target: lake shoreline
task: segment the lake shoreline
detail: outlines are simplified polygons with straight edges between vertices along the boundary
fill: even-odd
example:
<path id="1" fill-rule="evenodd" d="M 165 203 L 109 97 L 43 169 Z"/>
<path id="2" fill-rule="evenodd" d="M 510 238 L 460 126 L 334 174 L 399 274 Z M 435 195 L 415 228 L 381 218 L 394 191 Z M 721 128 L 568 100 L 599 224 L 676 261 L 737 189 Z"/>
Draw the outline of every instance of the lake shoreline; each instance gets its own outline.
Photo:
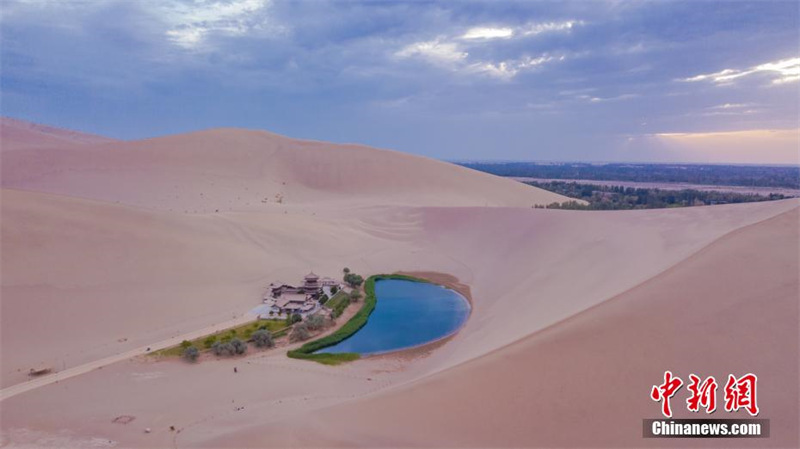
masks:
<path id="1" fill-rule="evenodd" d="M 368 359 L 390 358 L 395 359 L 411 359 L 429 354 L 433 350 L 442 346 L 458 334 L 472 315 L 474 307 L 470 287 L 460 282 L 458 278 L 445 273 L 435 272 L 399 271 L 387 276 L 399 276 L 408 277 L 407 281 L 431 284 L 450 290 L 455 293 L 466 302 L 467 308 L 463 322 L 452 331 L 447 334 L 419 344 L 383 351 L 361 354 L 361 358 Z M 376 276 L 380 278 L 381 274 Z"/>

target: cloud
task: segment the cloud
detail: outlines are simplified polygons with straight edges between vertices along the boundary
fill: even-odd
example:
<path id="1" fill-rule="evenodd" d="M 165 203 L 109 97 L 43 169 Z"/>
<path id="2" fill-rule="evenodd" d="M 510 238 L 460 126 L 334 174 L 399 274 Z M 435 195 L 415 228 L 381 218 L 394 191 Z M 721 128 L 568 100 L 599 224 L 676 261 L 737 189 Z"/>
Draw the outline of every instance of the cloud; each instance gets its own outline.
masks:
<path id="1" fill-rule="evenodd" d="M 704 111 L 697 113 L 692 113 L 692 115 L 697 116 L 713 117 L 714 116 L 744 116 L 758 114 L 763 112 L 763 109 L 757 108 L 755 103 L 724 103 L 724 104 L 708 107 Z"/>
<path id="2" fill-rule="evenodd" d="M 502 79 L 508 79 L 512 78 L 522 71 L 527 70 L 534 69 L 544 64 L 555 60 L 560 61 L 564 60 L 565 56 L 556 57 L 547 55 L 543 55 L 536 58 L 525 56 L 521 58 L 502 61 L 498 63 L 484 62 L 480 62 L 470 65 L 468 69 L 473 72 L 486 74 L 490 76 Z"/>
<path id="3" fill-rule="evenodd" d="M 587 100 L 593 103 L 598 103 L 615 101 L 626 100 L 636 98 L 641 95 L 635 94 L 628 94 L 623 94 L 611 97 L 593 97 L 585 95 L 578 97 Z"/>
<path id="4" fill-rule="evenodd" d="M 2 0 L 3 113 L 130 138 L 224 124 L 264 128 L 309 138 L 358 140 L 376 145 L 440 155 L 471 147 L 476 155 L 497 147 L 495 140 L 508 138 L 504 156 L 529 156 L 531 136 L 544 136 L 543 158 L 612 158 L 613 141 L 600 136 L 636 135 L 644 130 L 686 131 L 779 128 L 797 125 L 797 82 L 770 89 L 751 88 L 750 84 L 789 83 L 794 75 L 781 59 L 800 56 L 794 43 L 797 33 L 796 6 L 774 1 L 754 10 L 749 3 L 732 3 L 724 15 L 717 14 L 713 4 L 699 3 L 691 7 L 651 1 L 614 7 L 607 2 L 519 2 L 505 8 L 485 8 L 462 2 L 417 2 L 229 0 Z M 711 74 L 724 69 L 742 89 L 716 89 Z M 424 132 L 397 133 L 398 124 Z M 675 82 L 706 73 L 706 80 Z"/>
<path id="5" fill-rule="evenodd" d="M 709 109 L 719 110 L 718 109 L 724 110 L 737 109 L 745 108 L 753 106 L 753 103 L 726 103 L 719 105 L 710 107 Z"/>
<path id="6" fill-rule="evenodd" d="M 193 50 L 199 49 L 203 44 L 211 33 L 229 36 L 241 36 L 264 27 L 264 16 L 257 14 L 268 8 L 270 0 L 235 0 L 227 2 L 208 0 L 199 0 L 190 4 L 182 2 L 171 2 L 157 3 L 154 11 L 169 27 L 165 34 L 171 42 L 183 48 Z"/>
<path id="7" fill-rule="evenodd" d="M 457 44 L 439 39 L 428 41 L 416 42 L 406 46 L 394 54 L 401 58 L 407 58 L 417 56 L 421 57 L 433 63 L 443 65 L 451 65 L 464 60 L 468 57 L 468 53 L 460 50 Z"/>
<path id="8" fill-rule="evenodd" d="M 538 68 L 551 61 L 563 61 L 565 56 L 555 56 L 545 53 L 537 57 L 524 54 L 515 57 L 499 59 L 481 58 L 473 58 L 467 50 L 474 42 L 530 36 L 548 32 L 568 31 L 578 24 L 583 24 L 583 21 L 572 20 L 560 22 L 531 23 L 521 27 L 497 26 L 478 26 L 467 29 L 463 34 L 455 36 L 440 36 L 433 40 L 415 42 L 407 45 L 395 52 L 394 56 L 401 58 L 419 57 L 439 66 L 443 66 L 455 71 L 484 75 L 499 79 L 508 80 L 513 78 L 521 72 Z"/>
<path id="9" fill-rule="evenodd" d="M 521 31 L 522 36 L 533 36 L 547 32 L 570 31 L 575 25 L 583 25 L 584 21 L 569 20 L 571 21 L 555 22 L 537 23 L 526 26 Z"/>
<path id="10" fill-rule="evenodd" d="M 522 37 L 535 36 L 543 33 L 552 32 L 569 32 L 574 26 L 584 24 L 584 21 L 572 20 L 567 21 L 557 22 L 530 23 L 520 27 L 511 27 L 505 26 L 501 27 L 493 26 L 480 26 L 471 28 L 461 35 L 459 39 L 468 40 L 480 40 L 503 39 L 508 39 L 516 37 Z"/>
<path id="11" fill-rule="evenodd" d="M 167 42 L 188 50 L 198 50 L 207 45 L 210 35 L 233 36 L 243 36 L 264 30 L 283 31 L 284 27 L 268 22 L 265 12 L 273 0 L 167 0 L 136 2 L 121 0 L 7 0 L 8 6 L 4 5 L 4 19 L 17 20 L 26 20 L 38 16 L 44 21 L 52 18 L 56 18 L 52 26 L 90 34 L 94 31 L 85 27 L 95 16 L 105 14 L 114 14 L 113 19 L 124 26 L 138 20 L 127 21 L 137 14 L 142 13 L 150 19 L 146 22 L 140 21 L 138 26 L 140 34 L 146 34 L 152 29 L 159 29 L 159 37 L 166 38 Z"/>
<path id="12" fill-rule="evenodd" d="M 536 57 L 525 55 L 518 58 L 513 58 L 497 61 L 476 59 L 471 60 L 469 53 L 465 51 L 456 43 L 440 39 L 413 43 L 404 47 L 399 51 L 395 53 L 396 57 L 402 58 L 419 57 L 433 64 L 453 70 L 466 73 L 486 75 L 495 78 L 507 80 L 513 78 L 521 72 L 538 68 L 548 62 L 566 60 L 565 56 L 554 56 L 546 54 Z"/>
<path id="13" fill-rule="evenodd" d="M 772 62 L 769 62 L 748 68 L 743 70 L 739 69 L 725 69 L 717 72 L 706 74 L 702 74 L 682 79 L 679 81 L 690 82 L 710 81 L 716 84 L 721 85 L 731 84 L 734 80 L 751 75 L 761 73 L 769 75 L 773 78 L 772 84 L 781 84 L 800 80 L 800 58 L 790 58 Z"/>
<path id="14" fill-rule="evenodd" d="M 511 38 L 514 34 L 514 29 L 507 27 L 500 28 L 484 27 L 476 27 L 468 30 L 461 37 L 461 39 L 471 40 L 474 39 L 486 39 L 507 38 Z"/>

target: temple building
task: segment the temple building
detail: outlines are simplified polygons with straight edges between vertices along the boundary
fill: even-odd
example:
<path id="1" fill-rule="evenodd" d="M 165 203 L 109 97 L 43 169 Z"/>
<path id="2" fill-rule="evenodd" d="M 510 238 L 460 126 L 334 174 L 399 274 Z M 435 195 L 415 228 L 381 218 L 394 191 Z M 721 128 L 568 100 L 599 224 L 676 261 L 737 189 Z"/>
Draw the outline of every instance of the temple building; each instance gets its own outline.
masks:
<path id="1" fill-rule="evenodd" d="M 307 296 L 294 294 L 288 294 L 283 297 L 275 301 L 274 310 L 279 313 L 285 313 L 289 314 L 298 313 L 307 313 L 314 310 L 316 307 L 316 301 Z"/>
<path id="2" fill-rule="evenodd" d="M 316 297 L 322 292 L 322 285 L 319 276 L 312 272 L 305 276 L 302 286 L 296 287 L 289 284 L 278 282 L 272 283 L 270 286 L 270 296 L 273 298 L 278 298 L 284 294 L 304 294 Z"/>
<path id="3" fill-rule="evenodd" d="M 280 282 L 273 282 L 263 297 L 264 302 L 270 306 L 270 312 L 280 315 L 288 315 L 296 313 L 305 314 L 316 312 L 321 306 L 319 300 L 323 295 L 332 296 L 332 287 L 340 287 L 340 282 L 328 277 L 321 278 L 311 271 L 303 279 L 302 285 L 296 286 Z"/>
<path id="4" fill-rule="evenodd" d="M 319 276 L 318 276 L 312 272 L 304 277 L 303 291 L 307 294 L 315 295 L 320 293 L 322 287 L 319 282 Z"/>

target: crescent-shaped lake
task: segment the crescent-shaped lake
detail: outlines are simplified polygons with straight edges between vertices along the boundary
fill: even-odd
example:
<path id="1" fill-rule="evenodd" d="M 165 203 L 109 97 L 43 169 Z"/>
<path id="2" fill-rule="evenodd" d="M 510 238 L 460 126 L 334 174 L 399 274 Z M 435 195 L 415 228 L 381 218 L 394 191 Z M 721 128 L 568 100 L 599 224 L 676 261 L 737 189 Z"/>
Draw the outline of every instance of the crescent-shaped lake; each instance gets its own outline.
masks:
<path id="1" fill-rule="evenodd" d="M 436 284 L 396 279 L 382 279 L 375 282 L 376 305 L 366 324 L 352 336 L 334 345 L 320 350 L 315 353 L 358 353 L 362 355 L 372 355 L 416 347 L 447 337 L 455 333 L 466 321 L 470 313 L 470 304 L 462 295 L 453 290 Z"/>

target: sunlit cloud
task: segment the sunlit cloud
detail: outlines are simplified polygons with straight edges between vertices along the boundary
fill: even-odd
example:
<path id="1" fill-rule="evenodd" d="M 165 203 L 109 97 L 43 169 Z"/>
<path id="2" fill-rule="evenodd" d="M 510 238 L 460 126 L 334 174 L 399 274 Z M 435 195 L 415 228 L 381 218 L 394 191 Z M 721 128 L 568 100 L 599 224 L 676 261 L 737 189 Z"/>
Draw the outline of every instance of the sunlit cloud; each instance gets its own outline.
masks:
<path id="1" fill-rule="evenodd" d="M 617 101 L 626 100 L 636 98 L 640 96 L 637 94 L 632 94 L 628 93 L 610 97 L 600 97 L 583 95 L 579 97 L 593 103 L 599 103 Z"/>
<path id="2" fill-rule="evenodd" d="M 484 62 L 480 62 L 469 66 L 469 70 L 474 72 L 486 74 L 493 77 L 504 79 L 508 79 L 512 78 L 522 71 L 534 69 L 546 63 L 553 61 L 562 61 L 566 58 L 563 56 L 557 57 L 546 55 L 535 58 L 527 56 L 517 59 L 502 61 L 498 63 Z"/>
<path id="3" fill-rule="evenodd" d="M 464 40 L 478 40 L 507 39 L 515 37 L 522 37 L 535 36 L 543 33 L 554 32 L 569 32 L 574 26 L 584 24 L 584 21 L 572 20 L 567 21 L 557 22 L 532 23 L 517 27 L 480 26 L 468 29 L 460 38 Z"/>
<path id="4" fill-rule="evenodd" d="M 697 113 L 693 113 L 692 115 L 709 117 L 716 116 L 742 116 L 758 114 L 763 112 L 763 109 L 757 108 L 755 103 L 725 103 L 723 104 L 709 107 L 702 111 Z"/>
<path id="5" fill-rule="evenodd" d="M 461 38 L 469 40 L 474 39 L 485 39 L 508 38 L 512 37 L 514 34 L 514 29 L 506 27 L 501 28 L 483 27 L 470 28 L 466 33 L 461 36 Z"/>
<path id="6" fill-rule="evenodd" d="M 457 44 L 439 39 L 428 41 L 416 42 L 406 46 L 394 54 L 399 58 L 420 57 L 433 63 L 441 65 L 451 65 L 464 60 L 468 57 L 468 53 L 460 50 Z"/>
<path id="7" fill-rule="evenodd" d="M 759 73 L 767 74 L 773 77 L 772 84 L 781 84 L 800 80 L 800 58 L 790 58 L 762 64 L 743 70 L 737 69 L 726 69 L 713 73 L 697 75 L 692 77 L 681 79 L 681 81 L 689 82 L 710 81 L 720 85 L 729 84 L 740 78 Z"/>
<path id="8" fill-rule="evenodd" d="M 709 109 L 722 110 L 729 110 L 747 108 L 753 106 L 753 103 L 726 103 L 719 105 L 710 107 Z"/>
<path id="9" fill-rule="evenodd" d="M 575 26 L 585 22 L 575 20 L 559 22 L 531 23 L 520 27 L 498 26 L 478 26 L 467 29 L 463 34 L 456 36 L 440 36 L 433 40 L 420 41 L 409 44 L 394 53 L 394 57 L 405 58 L 418 57 L 436 65 L 446 67 L 456 71 L 485 75 L 497 79 L 510 80 L 522 72 L 536 69 L 551 61 L 563 61 L 565 56 L 554 56 L 546 54 L 536 57 L 524 54 L 517 57 L 500 60 L 474 59 L 467 50 L 473 45 L 482 41 L 503 40 L 520 37 L 533 36 L 548 32 L 562 32 L 571 30 Z"/>
<path id="10" fill-rule="evenodd" d="M 471 60 L 469 53 L 460 48 L 458 44 L 437 39 L 431 41 L 417 42 L 406 46 L 399 51 L 395 53 L 395 57 L 404 58 L 419 57 L 435 65 L 466 73 L 487 75 L 494 78 L 507 80 L 513 78 L 521 72 L 535 69 L 551 61 L 562 61 L 567 57 L 563 56 L 542 55 L 537 57 L 525 55 L 520 57 L 501 61 Z"/>
<path id="11" fill-rule="evenodd" d="M 228 36 L 241 36 L 264 25 L 255 15 L 269 5 L 269 0 L 235 0 L 228 2 L 223 2 L 208 0 L 199 0 L 190 4 L 182 2 L 170 2 L 158 3 L 155 12 L 169 27 L 165 34 L 171 42 L 186 49 L 198 49 L 204 42 L 210 34 L 215 33 Z"/>
<path id="12" fill-rule="evenodd" d="M 569 31 L 577 25 L 583 25 L 584 21 L 579 21 L 569 20 L 571 21 L 557 22 L 551 22 L 531 24 L 525 27 L 521 31 L 522 36 L 532 36 L 548 32 Z"/>

